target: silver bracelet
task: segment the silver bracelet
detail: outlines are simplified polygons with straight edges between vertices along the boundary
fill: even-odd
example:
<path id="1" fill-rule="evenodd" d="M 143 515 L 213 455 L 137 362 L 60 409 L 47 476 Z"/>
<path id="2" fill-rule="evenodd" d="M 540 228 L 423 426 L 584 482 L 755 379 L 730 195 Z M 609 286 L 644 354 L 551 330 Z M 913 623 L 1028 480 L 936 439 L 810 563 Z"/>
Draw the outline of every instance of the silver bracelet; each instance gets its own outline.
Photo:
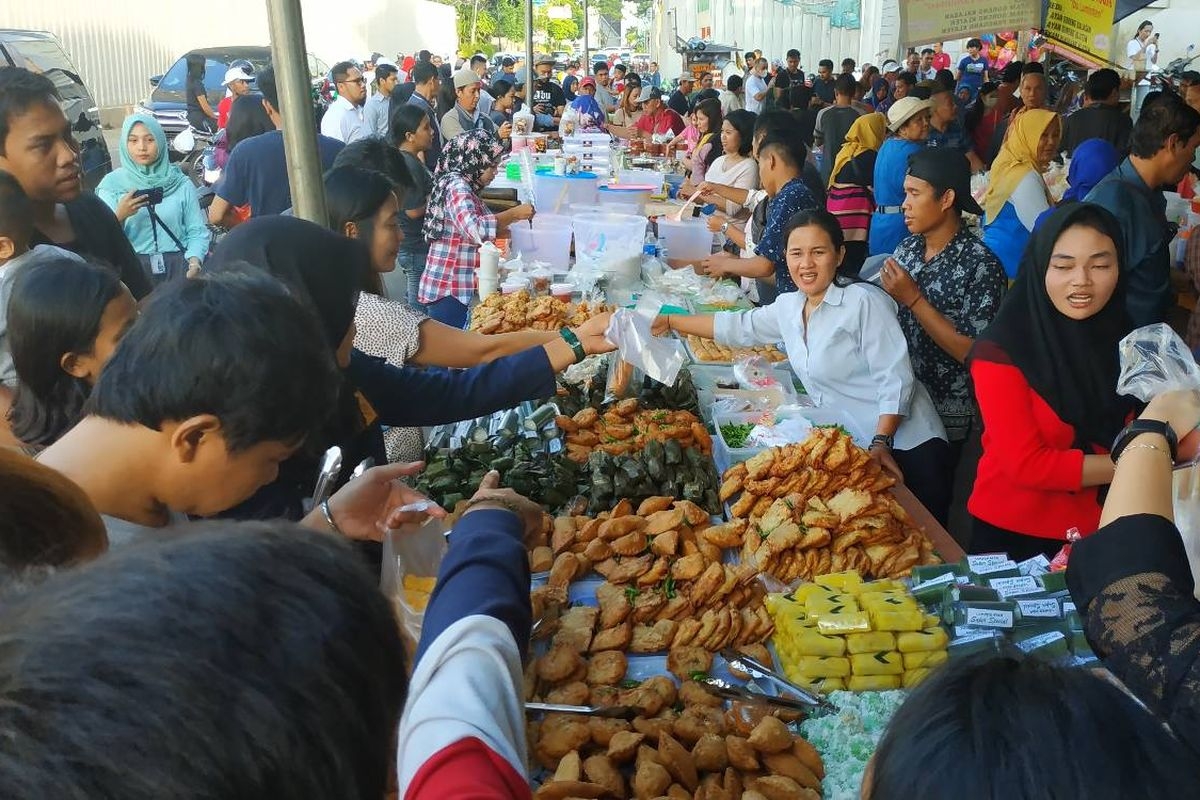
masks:
<path id="1" fill-rule="evenodd" d="M 329 528 L 335 533 L 341 536 L 345 535 L 340 529 L 335 522 L 327 499 L 320 503 L 319 507 Z"/>
<path id="2" fill-rule="evenodd" d="M 1168 456 L 1170 460 L 1170 452 L 1154 444 L 1129 444 L 1124 449 L 1118 459 L 1118 464 L 1125 453 L 1131 450 L 1140 449 L 1153 450 Z"/>

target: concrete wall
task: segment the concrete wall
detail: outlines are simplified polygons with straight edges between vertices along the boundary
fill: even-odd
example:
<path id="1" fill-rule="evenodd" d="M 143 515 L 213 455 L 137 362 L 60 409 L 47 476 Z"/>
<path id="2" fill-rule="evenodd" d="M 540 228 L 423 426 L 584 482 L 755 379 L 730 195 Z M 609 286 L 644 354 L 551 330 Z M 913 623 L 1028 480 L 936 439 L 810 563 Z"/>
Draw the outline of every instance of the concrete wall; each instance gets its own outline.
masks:
<path id="1" fill-rule="evenodd" d="M 0 0 L 0 28 L 47 30 L 59 37 L 108 119 L 117 116 L 149 94 L 148 76 L 164 72 L 187 50 L 200 47 L 269 44 L 266 7 L 263 0 L 162 0 L 150 5 L 134 5 L 122 0 L 57 0 L 48 3 L 31 0 Z M 399 52 L 411 53 L 423 48 L 449 55 L 458 49 L 454 7 L 426 0 L 358 0 L 350 6 L 340 0 L 303 0 L 307 50 L 329 64 L 348 57 L 362 58 L 377 50 L 393 57 Z"/>

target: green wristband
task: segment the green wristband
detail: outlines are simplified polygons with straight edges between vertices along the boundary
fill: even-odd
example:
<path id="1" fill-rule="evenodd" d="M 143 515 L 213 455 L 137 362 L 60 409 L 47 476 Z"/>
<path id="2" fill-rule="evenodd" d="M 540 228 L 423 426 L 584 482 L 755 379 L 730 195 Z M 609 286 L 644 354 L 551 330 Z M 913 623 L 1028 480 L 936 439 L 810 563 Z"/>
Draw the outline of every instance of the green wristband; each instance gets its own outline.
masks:
<path id="1" fill-rule="evenodd" d="M 578 337 L 567 327 L 562 327 L 559 332 L 564 341 L 570 346 L 575 356 L 575 363 L 579 363 L 583 361 L 587 355 L 585 350 Z"/>

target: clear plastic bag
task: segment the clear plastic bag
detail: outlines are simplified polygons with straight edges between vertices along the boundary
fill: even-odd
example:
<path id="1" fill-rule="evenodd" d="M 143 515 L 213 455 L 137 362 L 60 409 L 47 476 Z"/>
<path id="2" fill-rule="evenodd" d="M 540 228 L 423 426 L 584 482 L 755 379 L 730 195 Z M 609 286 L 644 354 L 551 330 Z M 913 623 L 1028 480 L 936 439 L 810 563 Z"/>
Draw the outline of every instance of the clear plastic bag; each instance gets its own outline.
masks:
<path id="1" fill-rule="evenodd" d="M 640 299 L 635 309 L 616 309 L 605 335 L 608 340 L 616 345 L 619 358 L 651 378 L 672 387 L 685 361 L 682 344 L 677 340 L 654 336 L 651 331 L 652 323 L 662 307 L 661 299 L 652 294 L 646 294 Z"/>
<path id="2" fill-rule="evenodd" d="M 380 587 L 383 593 L 392 602 L 409 660 L 409 665 L 413 662 L 421 634 L 425 609 L 447 547 L 445 535 L 447 521 L 432 518 L 414 530 L 407 525 L 404 529 L 391 531 L 384 537 Z"/>
<path id="3" fill-rule="evenodd" d="M 1200 389 L 1200 368 L 1188 347 L 1170 327 L 1163 323 L 1155 323 L 1138 329 L 1127 335 L 1119 344 L 1121 371 L 1117 386 L 1118 394 L 1132 396 L 1146 403 L 1163 392 L 1181 389 Z"/>

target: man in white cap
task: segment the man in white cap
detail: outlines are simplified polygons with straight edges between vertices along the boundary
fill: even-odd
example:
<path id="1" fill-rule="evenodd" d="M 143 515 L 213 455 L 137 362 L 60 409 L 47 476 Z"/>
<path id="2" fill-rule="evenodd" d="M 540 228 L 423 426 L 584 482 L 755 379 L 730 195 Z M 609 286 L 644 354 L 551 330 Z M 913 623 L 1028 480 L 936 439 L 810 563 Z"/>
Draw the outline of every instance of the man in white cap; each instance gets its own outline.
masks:
<path id="1" fill-rule="evenodd" d="M 218 104 L 218 127 L 222 129 L 226 127 L 233 102 L 236 98 L 250 93 L 250 83 L 254 77 L 242 66 L 227 69 L 223 83 L 226 88 L 226 95 Z"/>
<path id="2" fill-rule="evenodd" d="M 467 66 L 454 73 L 453 77 L 456 99 L 456 105 L 444 115 L 440 123 L 440 129 L 444 140 L 448 141 L 462 132 L 477 129 L 486 130 L 505 139 L 510 133 L 511 124 L 507 123 L 498 130 L 495 124 L 488 115 L 481 113 L 479 109 L 479 100 L 482 87 L 481 78 Z"/>

